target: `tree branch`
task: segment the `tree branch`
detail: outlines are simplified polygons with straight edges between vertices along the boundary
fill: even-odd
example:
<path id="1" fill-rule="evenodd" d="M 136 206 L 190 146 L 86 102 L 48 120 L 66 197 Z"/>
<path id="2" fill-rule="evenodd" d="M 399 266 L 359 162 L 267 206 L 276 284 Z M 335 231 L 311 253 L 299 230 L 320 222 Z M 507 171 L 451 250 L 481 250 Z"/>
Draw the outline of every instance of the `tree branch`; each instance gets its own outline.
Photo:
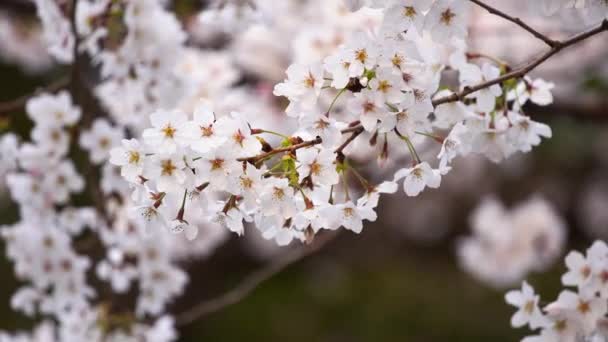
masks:
<path id="1" fill-rule="evenodd" d="M 335 153 L 342 153 L 343 150 L 353 141 L 364 131 L 364 128 L 360 125 L 354 127 L 352 127 L 357 129 L 352 130 L 352 134 L 346 139 L 344 143 L 337 148 L 334 152 Z"/>
<path id="2" fill-rule="evenodd" d="M 294 145 L 281 148 L 274 149 L 268 152 L 260 154 L 256 156 L 251 157 L 239 158 L 236 160 L 241 161 L 248 161 L 253 162 L 264 159 L 278 153 L 287 152 L 291 152 L 296 150 L 302 148 L 313 146 L 322 143 L 322 138 L 318 137 L 313 140 L 307 141 Z"/>
<path id="3" fill-rule="evenodd" d="M 46 86 L 37 89 L 33 92 L 28 94 L 23 95 L 15 99 L 8 101 L 4 102 L 0 102 L 0 117 L 8 116 L 9 113 L 18 111 L 23 109 L 28 100 L 40 94 L 45 92 L 49 92 L 53 93 L 65 88 L 69 85 L 70 80 L 68 77 L 64 77 L 57 80 L 53 82 Z"/>
<path id="4" fill-rule="evenodd" d="M 207 315 L 214 313 L 239 302 L 249 295 L 260 285 L 281 272 L 289 266 L 315 253 L 337 237 L 339 231 L 331 231 L 316 238 L 311 245 L 301 247 L 290 251 L 266 267 L 252 273 L 233 289 L 228 291 L 216 298 L 200 302 L 190 309 L 181 313 L 176 314 L 175 319 L 176 326 L 184 326 L 190 324 Z"/>
<path id="5" fill-rule="evenodd" d="M 559 42 L 551 39 L 545 35 L 536 30 L 524 22 L 519 18 L 511 16 L 495 8 L 488 5 L 481 1 L 477 0 L 468 0 L 485 9 L 490 13 L 505 19 L 519 26 L 533 35 L 537 38 L 541 40 L 550 47 L 558 46 Z"/>
<path id="6" fill-rule="evenodd" d="M 441 104 L 458 101 L 462 99 L 466 96 L 475 92 L 514 78 L 520 78 L 525 75 L 550 58 L 562 50 L 567 48 L 604 31 L 608 31 L 608 19 L 606 19 L 598 26 L 592 29 L 576 35 L 564 41 L 557 41 L 555 46 L 550 49 L 538 58 L 519 68 L 494 79 L 481 83 L 472 87 L 466 87 L 460 92 L 444 97 L 432 101 L 433 106 L 435 107 Z"/>
<path id="7" fill-rule="evenodd" d="M 0 9 L 10 11 L 16 13 L 22 14 L 31 15 L 36 13 L 36 7 L 33 1 L 19 0 L 3 0 L 0 4 Z"/>
<path id="8" fill-rule="evenodd" d="M 89 61 L 86 56 L 79 52 L 79 47 L 80 41 L 77 30 L 77 20 L 76 16 L 77 12 L 78 0 L 72 0 L 69 16 L 72 32 L 74 36 L 73 56 L 73 60 L 70 83 L 70 90 L 73 102 L 81 108 L 82 115 L 80 123 L 76 127 L 76 134 L 73 143 L 76 147 L 77 152 L 86 155 L 79 144 L 79 140 L 82 129 L 89 128 L 96 116 L 102 113 L 98 101 L 95 96 L 89 88 L 83 77 L 83 73 L 86 73 L 90 67 Z M 82 163 L 80 172 L 86 177 L 86 188 L 96 209 L 100 215 L 109 221 L 104 196 L 99 184 L 100 176 L 100 169 L 91 164 L 86 157 Z"/>

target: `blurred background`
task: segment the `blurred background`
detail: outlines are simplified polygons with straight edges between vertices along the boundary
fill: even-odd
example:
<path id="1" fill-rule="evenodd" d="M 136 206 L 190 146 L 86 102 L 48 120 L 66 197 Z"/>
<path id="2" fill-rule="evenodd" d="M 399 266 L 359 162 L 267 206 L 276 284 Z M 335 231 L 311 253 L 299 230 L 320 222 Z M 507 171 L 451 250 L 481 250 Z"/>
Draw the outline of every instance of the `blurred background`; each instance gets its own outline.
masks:
<path id="1" fill-rule="evenodd" d="M 562 54 L 541 67 L 534 75 L 556 83 L 554 104 L 545 108 L 527 108 L 526 112 L 535 120 L 547 123 L 553 130 L 553 137 L 527 155 L 517 155 L 497 165 L 481 158 L 461 159 L 438 190 L 430 190 L 413 199 L 397 194 L 381 198 L 378 222 L 368 223 L 360 236 L 344 231 L 319 252 L 295 264 L 263 284 L 241 302 L 182 328 L 180 341 L 286 340 L 291 341 L 512 341 L 520 339 L 528 331 L 511 329 L 509 321 L 513 311 L 504 301 L 504 291 L 520 285 L 493 286 L 466 271 L 458 256 L 459 240 L 471 235 L 471 214 L 487 196 L 495 196 L 509 209 L 535 196 L 545 198 L 564 225 L 566 239 L 556 259 L 541 272 L 532 272 L 525 277 L 543 294 L 543 304 L 556 297 L 561 287 L 559 279 L 564 270 L 562 257 L 569 249 L 585 249 L 593 240 L 608 238 L 608 49 L 608 36 L 602 35 Z M 37 26 L 29 6 L 2 0 L 0 6 L 0 102 L 8 101 L 55 80 L 67 71 L 53 66 L 36 34 Z M 232 288 L 252 272 L 279 258 L 285 252 L 260 238 L 258 234 L 245 234 L 245 238 L 230 237 L 216 252 L 203 260 L 181 260 L 192 278 L 185 295 L 173 304 L 171 312 L 181 312 L 200 300 L 212 298 Z M 538 54 L 543 47 L 518 28 L 475 9 L 471 34 L 472 48 L 501 58 L 515 65 Z M 27 329 L 33 323 L 10 309 L 10 297 L 19 284 L 13 275 L 12 266 L 3 256 L 0 261 L 0 330 Z M 566 36 L 581 29 L 575 16 L 564 14 L 559 18 L 535 19 L 530 22 L 554 37 Z M 17 220 L 17 210 L 3 189 L 0 193 L 0 225 Z M 0 122 L 0 130 L 16 129 L 25 136 L 30 123 L 17 117 L 10 122 Z M 185 23 L 189 23 L 189 13 L 201 5 L 193 1 L 178 1 L 175 5 Z M 503 5 L 505 10 L 522 14 L 521 1 Z M 282 69 L 290 62 L 283 50 L 274 54 Z M 270 84 L 279 80 L 270 78 L 264 81 Z"/>

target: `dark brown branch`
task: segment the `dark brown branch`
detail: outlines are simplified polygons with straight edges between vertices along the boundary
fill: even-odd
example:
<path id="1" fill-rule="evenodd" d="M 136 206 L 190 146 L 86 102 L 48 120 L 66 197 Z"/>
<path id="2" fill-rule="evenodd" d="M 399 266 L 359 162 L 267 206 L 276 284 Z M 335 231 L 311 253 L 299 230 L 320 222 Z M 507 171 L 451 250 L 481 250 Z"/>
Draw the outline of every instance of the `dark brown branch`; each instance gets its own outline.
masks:
<path id="1" fill-rule="evenodd" d="M 70 83 L 70 90 L 73 102 L 81 108 L 82 116 L 80 123 L 76 127 L 76 133 L 73 143 L 76 147 L 77 153 L 81 153 L 87 155 L 80 147 L 78 142 L 82 129 L 88 129 L 97 115 L 101 114 L 100 105 L 83 76 L 90 67 L 90 62 L 86 55 L 80 53 L 79 48 L 80 40 L 77 31 L 77 22 L 76 17 L 78 0 L 72 0 L 69 16 L 72 32 L 74 36 L 73 56 L 73 60 Z M 84 175 L 86 179 L 86 188 L 97 211 L 101 216 L 108 220 L 109 215 L 106 210 L 106 205 L 103 193 L 99 185 L 100 175 L 99 177 L 100 170 L 89 162 L 86 158 L 82 163 L 80 173 Z"/>
<path id="2" fill-rule="evenodd" d="M 341 152 L 365 130 L 362 126 L 359 125 L 352 128 L 356 128 L 352 131 L 352 133 L 345 141 L 345 142 L 340 145 L 334 152 L 337 153 L 343 153 Z"/>
<path id="3" fill-rule="evenodd" d="M 238 158 L 237 161 L 244 161 L 255 162 L 266 158 L 279 153 L 286 152 L 292 152 L 299 149 L 316 145 L 321 143 L 322 139 L 319 137 L 315 138 L 315 139 L 290 146 L 274 149 L 268 152 L 260 154 L 256 156 L 243 158 Z"/>
<path id="4" fill-rule="evenodd" d="M 319 236 L 309 245 L 292 250 L 281 256 L 266 267 L 254 272 L 246 278 L 234 288 L 216 298 L 201 302 L 185 312 L 179 313 L 175 316 L 175 320 L 176 326 L 183 326 L 192 323 L 205 316 L 219 311 L 234 304 L 238 303 L 249 295 L 260 285 L 281 272 L 289 266 L 320 250 L 323 247 L 336 238 L 338 231 L 333 231 Z"/>
<path id="5" fill-rule="evenodd" d="M 0 9 L 10 11 L 14 13 L 28 15 L 32 15 L 36 13 L 36 7 L 33 1 L 21 0 L 2 0 L 0 3 Z"/>
<path id="6" fill-rule="evenodd" d="M 69 77 L 65 77 L 57 80 L 53 82 L 46 86 L 37 89 L 32 93 L 23 95 L 15 99 L 8 101 L 4 102 L 0 102 L 0 117 L 7 116 L 11 113 L 23 110 L 28 100 L 42 93 L 47 92 L 53 93 L 63 89 L 68 86 L 70 81 Z"/>
<path id="7" fill-rule="evenodd" d="M 472 87 L 466 87 L 460 92 L 444 97 L 432 101 L 434 107 L 444 103 L 454 102 L 462 99 L 466 96 L 479 90 L 484 89 L 496 84 L 499 84 L 505 81 L 522 77 L 553 56 L 563 50 L 584 40 L 602 32 L 608 30 L 608 20 L 604 20 L 600 25 L 588 31 L 576 35 L 566 40 L 556 42 L 556 45 L 550 49 L 538 58 L 523 66 L 499 77 L 479 84 Z"/>
<path id="8" fill-rule="evenodd" d="M 341 132 L 342 134 L 356 131 L 360 128 L 362 127 L 359 120 L 358 120 L 350 123 L 348 128 L 341 130 Z"/>
<path id="9" fill-rule="evenodd" d="M 558 46 L 559 42 L 551 39 L 545 35 L 536 30 L 527 24 L 519 18 L 511 16 L 495 8 L 488 5 L 481 1 L 477 0 L 469 0 L 472 2 L 483 8 L 492 14 L 498 16 L 507 20 L 519 26 L 533 35 L 537 38 L 541 40 L 550 47 Z"/>

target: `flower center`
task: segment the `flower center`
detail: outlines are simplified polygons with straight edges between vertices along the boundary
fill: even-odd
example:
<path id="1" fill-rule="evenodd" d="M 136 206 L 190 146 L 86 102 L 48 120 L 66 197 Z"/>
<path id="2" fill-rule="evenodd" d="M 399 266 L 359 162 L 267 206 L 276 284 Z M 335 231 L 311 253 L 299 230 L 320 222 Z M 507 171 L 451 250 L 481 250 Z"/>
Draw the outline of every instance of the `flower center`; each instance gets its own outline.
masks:
<path id="1" fill-rule="evenodd" d="M 402 111 L 396 114 L 397 121 L 403 121 L 408 119 L 409 117 L 409 115 L 407 111 Z"/>
<path id="2" fill-rule="evenodd" d="M 391 62 L 395 67 L 400 68 L 404 61 L 404 58 L 401 56 L 396 54 L 391 58 Z"/>
<path id="3" fill-rule="evenodd" d="M 413 93 L 416 100 L 417 101 L 421 101 L 425 99 L 425 92 L 421 90 L 417 89 L 414 89 Z"/>
<path id="4" fill-rule="evenodd" d="M 304 80 L 304 85 L 308 88 L 314 88 L 316 81 L 312 74 L 312 73 L 309 72 L 307 77 Z"/>
<path id="5" fill-rule="evenodd" d="M 321 119 L 319 119 L 319 120 L 315 122 L 315 127 L 316 129 L 323 130 L 329 127 L 329 123 Z"/>
<path id="6" fill-rule="evenodd" d="M 591 273 L 591 270 L 589 266 L 584 266 L 581 270 L 581 275 L 585 278 L 589 277 Z"/>
<path id="7" fill-rule="evenodd" d="M 318 176 L 322 170 L 322 166 L 318 163 L 315 160 L 310 166 L 310 171 L 312 175 L 314 175 Z"/>
<path id="8" fill-rule="evenodd" d="M 242 147 L 243 146 L 243 142 L 245 139 L 245 137 L 239 129 L 238 131 L 233 134 L 233 140 Z"/>
<path id="9" fill-rule="evenodd" d="M 448 26 L 452 24 L 453 18 L 457 15 L 449 8 L 443 12 L 442 11 L 440 20 L 444 25 Z"/>
<path id="10" fill-rule="evenodd" d="M 248 189 L 252 188 L 253 184 L 254 183 L 252 179 L 248 177 L 241 177 L 240 180 L 241 180 L 241 184 L 243 188 Z"/>
<path id="11" fill-rule="evenodd" d="M 140 156 L 139 152 L 135 151 L 129 151 L 128 154 L 128 160 L 130 164 L 138 164 L 140 160 Z"/>
<path id="12" fill-rule="evenodd" d="M 216 158 L 218 159 L 211 160 L 211 170 L 215 170 L 222 169 L 223 163 L 224 165 L 224 160 L 222 159 Z"/>
<path id="13" fill-rule="evenodd" d="M 165 137 L 166 138 L 173 138 L 176 132 L 176 129 L 170 124 L 168 124 L 161 130 Z"/>
<path id="14" fill-rule="evenodd" d="M 165 176 L 169 176 L 173 175 L 173 172 L 177 169 L 175 165 L 173 164 L 172 160 L 163 160 L 161 163 L 161 175 Z"/>
<path id="15" fill-rule="evenodd" d="M 209 137 L 213 135 L 213 129 L 211 125 L 206 127 L 204 126 L 200 126 L 201 136 L 204 137 Z"/>
<path id="16" fill-rule="evenodd" d="M 55 142 L 59 142 L 61 139 L 61 133 L 57 130 L 53 130 L 51 133 L 51 140 Z"/>
<path id="17" fill-rule="evenodd" d="M 356 59 L 362 63 L 365 63 L 368 58 L 368 55 L 366 50 L 364 49 L 360 49 L 355 51 L 355 59 Z"/>
<path id="18" fill-rule="evenodd" d="M 273 194 L 275 199 L 281 200 L 284 198 L 285 194 L 284 190 L 282 188 L 274 187 Z"/>
<path id="19" fill-rule="evenodd" d="M 411 174 L 418 179 L 420 179 L 422 178 L 422 174 L 423 174 L 421 169 L 419 168 L 415 168 L 413 169 Z"/>
<path id="20" fill-rule="evenodd" d="M 524 307 L 524 311 L 528 313 L 528 314 L 532 314 L 535 306 L 533 301 L 527 301 Z"/>
<path id="21" fill-rule="evenodd" d="M 589 302 L 580 300 L 578 305 L 577 308 L 578 311 L 583 314 L 589 313 L 591 310 Z"/>
<path id="22" fill-rule="evenodd" d="M 403 15 L 406 17 L 411 19 L 417 15 L 417 13 L 416 9 L 412 6 L 405 6 L 403 10 Z"/>
<path id="23" fill-rule="evenodd" d="M 99 141 L 99 145 L 102 149 L 106 149 L 110 147 L 110 140 L 106 137 L 102 137 Z"/>
<path id="24" fill-rule="evenodd" d="M 374 103 L 367 101 L 363 104 L 363 109 L 365 113 L 373 112 L 375 110 L 375 106 Z"/>
<path id="25" fill-rule="evenodd" d="M 378 90 L 384 93 L 387 93 L 392 87 L 392 85 L 386 80 L 380 80 L 378 86 Z"/>
<path id="26" fill-rule="evenodd" d="M 346 207 L 344 208 L 343 209 L 343 213 L 345 218 L 349 218 L 353 216 L 354 214 L 354 209 L 350 207 Z"/>

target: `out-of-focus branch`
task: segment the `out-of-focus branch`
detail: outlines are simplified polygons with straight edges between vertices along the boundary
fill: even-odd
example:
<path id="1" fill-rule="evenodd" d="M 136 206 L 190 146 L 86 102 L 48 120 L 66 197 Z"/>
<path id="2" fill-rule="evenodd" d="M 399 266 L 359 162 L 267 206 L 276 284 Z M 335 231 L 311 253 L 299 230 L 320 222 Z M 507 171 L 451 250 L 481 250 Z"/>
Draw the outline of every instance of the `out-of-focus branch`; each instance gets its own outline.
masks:
<path id="1" fill-rule="evenodd" d="M 604 122 L 608 121 L 608 111 L 605 109 L 608 108 L 608 101 L 604 100 L 600 100 L 596 101 L 579 101 L 573 102 L 559 101 L 549 106 L 538 106 L 528 102 L 525 107 L 525 111 L 533 116 L 536 115 L 541 115 L 549 117 L 570 117 L 574 119 L 591 121 L 596 122 Z"/>
<path id="2" fill-rule="evenodd" d="M 57 80 L 53 82 L 46 86 L 37 89 L 32 93 L 23 95 L 15 99 L 8 101 L 4 102 L 0 102 L 0 117 L 4 117 L 9 115 L 10 113 L 22 110 L 29 99 L 38 95 L 42 93 L 47 92 L 53 93 L 63 89 L 69 85 L 70 81 L 69 77 L 65 77 Z"/>
<path id="3" fill-rule="evenodd" d="M 519 18 L 511 16 L 481 1 L 477 0 L 468 0 L 483 8 L 492 14 L 500 17 L 514 23 L 530 33 L 537 38 L 541 40 L 550 47 L 555 47 L 560 43 L 552 39 L 541 33 L 530 26 L 523 21 Z"/>
<path id="4" fill-rule="evenodd" d="M 101 107 L 82 74 L 87 73 L 90 66 L 87 56 L 80 53 L 79 48 L 80 41 L 77 31 L 77 21 L 76 17 L 78 0 L 72 0 L 72 6 L 70 10 L 70 20 L 73 36 L 74 34 L 73 61 L 70 83 L 70 90 L 74 103 L 81 107 L 82 115 L 81 123 L 77 127 L 77 134 L 73 143 L 80 149 L 78 145 L 78 141 L 82 128 L 89 128 L 95 117 L 101 113 Z M 104 218 L 108 217 L 106 210 L 104 198 L 99 182 L 99 170 L 86 159 L 82 164 L 82 168 L 81 173 L 85 175 L 86 179 L 86 188 L 97 211 Z"/>
<path id="5" fill-rule="evenodd" d="M 521 67 L 499 77 L 479 84 L 471 87 L 466 87 L 460 92 L 444 97 L 437 99 L 432 102 L 435 107 L 441 104 L 458 101 L 462 99 L 466 96 L 480 90 L 505 81 L 522 77 L 553 56 L 565 49 L 595 35 L 608 30 L 608 19 L 606 19 L 598 26 L 592 29 L 576 35 L 563 41 L 556 41 L 556 45 L 554 46 L 538 58 Z"/>
<path id="6" fill-rule="evenodd" d="M 315 253 L 330 242 L 334 240 L 338 234 L 338 231 L 331 231 L 318 237 L 309 245 L 304 246 L 288 252 L 264 268 L 254 272 L 246 278 L 234 288 L 216 298 L 201 302 L 190 309 L 181 313 L 176 314 L 175 319 L 176 326 L 184 326 L 192 323 L 205 316 L 219 311 L 234 304 L 238 303 L 249 295 L 260 285 L 281 272 L 289 266 Z"/>
<path id="7" fill-rule="evenodd" d="M 23 0 L 2 0 L 0 3 L 0 9 L 9 11 L 17 13 L 21 13 L 30 15 L 31 14 L 35 14 L 36 10 L 36 7 L 33 1 Z"/>

